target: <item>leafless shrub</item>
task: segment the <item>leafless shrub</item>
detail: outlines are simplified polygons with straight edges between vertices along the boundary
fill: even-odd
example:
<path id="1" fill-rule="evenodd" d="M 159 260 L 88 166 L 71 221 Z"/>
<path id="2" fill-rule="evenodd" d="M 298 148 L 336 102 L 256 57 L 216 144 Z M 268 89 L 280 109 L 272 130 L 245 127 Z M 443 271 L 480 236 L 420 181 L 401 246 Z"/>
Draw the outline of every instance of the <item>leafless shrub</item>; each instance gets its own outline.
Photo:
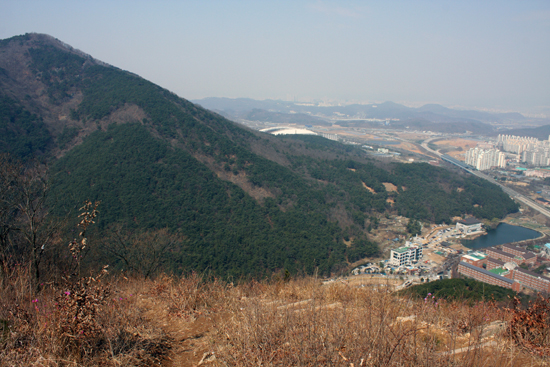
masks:
<path id="1" fill-rule="evenodd" d="M 170 256 L 179 243 L 184 240 L 184 236 L 172 233 L 167 228 L 151 231 L 130 230 L 118 225 L 108 230 L 109 234 L 102 239 L 101 244 L 101 248 L 104 252 L 121 261 L 129 274 L 137 274 L 146 278 L 156 276 L 165 263 L 169 261 Z"/>
<path id="2" fill-rule="evenodd" d="M 519 308 L 520 302 L 519 298 L 514 298 L 512 313 L 513 317 L 509 324 L 508 332 L 511 337 L 518 345 L 531 353 L 547 358 L 550 357 L 550 299 L 539 296 L 535 301 L 530 303 L 529 307 L 526 309 Z"/>

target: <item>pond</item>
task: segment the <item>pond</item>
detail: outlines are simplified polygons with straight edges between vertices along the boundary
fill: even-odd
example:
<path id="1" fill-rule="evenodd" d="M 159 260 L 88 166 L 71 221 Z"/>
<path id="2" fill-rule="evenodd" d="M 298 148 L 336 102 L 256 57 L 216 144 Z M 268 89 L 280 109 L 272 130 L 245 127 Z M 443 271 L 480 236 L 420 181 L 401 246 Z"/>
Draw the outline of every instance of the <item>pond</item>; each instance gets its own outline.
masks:
<path id="1" fill-rule="evenodd" d="M 471 249 L 480 249 L 490 247 L 507 243 L 536 238 L 540 237 L 541 233 L 524 227 L 511 225 L 506 223 L 500 223 L 496 229 L 487 230 L 487 234 L 476 238 L 472 240 L 463 240 L 461 241 L 463 245 Z"/>

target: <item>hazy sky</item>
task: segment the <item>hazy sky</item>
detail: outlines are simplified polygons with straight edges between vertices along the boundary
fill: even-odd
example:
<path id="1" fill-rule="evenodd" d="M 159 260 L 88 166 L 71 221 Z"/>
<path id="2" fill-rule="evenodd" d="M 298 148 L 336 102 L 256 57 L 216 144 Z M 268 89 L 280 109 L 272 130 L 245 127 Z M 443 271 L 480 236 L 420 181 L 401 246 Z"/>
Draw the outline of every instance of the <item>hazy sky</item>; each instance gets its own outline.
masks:
<path id="1" fill-rule="evenodd" d="M 316 1 L 261 1 L 158 0 L 154 1 L 0 0 L 0 39 L 30 32 L 47 33 L 103 61 L 138 74 L 188 99 L 208 97 L 239 97 L 301 100 L 322 99 L 378 102 L 388 100 L 414 105 L 432 103 L 473 108 L 485 108 L 550 114 L 550 1 L 468 1 Z"/>

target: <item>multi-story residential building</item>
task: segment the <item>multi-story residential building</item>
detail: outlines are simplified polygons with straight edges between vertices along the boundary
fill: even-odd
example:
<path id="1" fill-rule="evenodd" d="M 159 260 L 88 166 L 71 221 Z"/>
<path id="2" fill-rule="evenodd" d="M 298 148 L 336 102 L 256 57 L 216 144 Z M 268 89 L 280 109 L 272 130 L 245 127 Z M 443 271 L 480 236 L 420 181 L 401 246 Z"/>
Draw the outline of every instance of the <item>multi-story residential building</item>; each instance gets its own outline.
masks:
<path id="1" fill-rule="evenodd" d="M 414 262 L 418 261 L 422 256 L 422 247 L 414 245 L 412 246 L 405 246 L 391 251 L 390 259 L 389 262 L 391 265 L 398 266 L 410 265 Z"/>
<path id="2" fill-rule="evenodd" d="M 518 154 L 523 162 L 536 166 L 550 165 L 550 140 L 540 141 L 538 139 L 530 137 L 522 137 L 507 135 L 498 135 L 497 146 L 502 150 Z"/>
<path id="3" fill-rule="evenodd" d="M 497 139 L 497 147 L 501 148 L 502 150 L 518 154 L 521 154 L 523 151 L 532 149 L 537 146 L 541 143 L 538 139 L 531 137 L 522 137 L 510 135 L 499 135 Z"/>
<path id="4" fill-rule="evenodd" d="M 465 155 L 465 163 L 479 170 L 487 170 L 493 167 L 505 168 L 506 166 L 505 154 L 495 149 L 491 149 L 485 150 L 477 147 L 468 150 Z"/>

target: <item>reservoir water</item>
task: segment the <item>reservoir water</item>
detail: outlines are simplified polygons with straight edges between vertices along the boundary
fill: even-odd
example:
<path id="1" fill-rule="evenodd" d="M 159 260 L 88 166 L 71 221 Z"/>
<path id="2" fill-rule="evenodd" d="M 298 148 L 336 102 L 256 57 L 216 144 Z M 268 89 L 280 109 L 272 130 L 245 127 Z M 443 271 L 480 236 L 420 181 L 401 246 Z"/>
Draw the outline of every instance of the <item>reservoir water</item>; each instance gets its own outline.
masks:
<path id="1" fill-rule="evenodd" d="M 541 233 L 524 227 L 511 225 L 506 223 L 500 223 L 496 229 L 487 230 L 487 234 L 476 238 L 472 240 L 462 240 L 462 244 L 466 247 L 473 249 L 480 249 L 497 245 L 513 242 L 524 240 L 537 238 L 541 236 Z"/>

